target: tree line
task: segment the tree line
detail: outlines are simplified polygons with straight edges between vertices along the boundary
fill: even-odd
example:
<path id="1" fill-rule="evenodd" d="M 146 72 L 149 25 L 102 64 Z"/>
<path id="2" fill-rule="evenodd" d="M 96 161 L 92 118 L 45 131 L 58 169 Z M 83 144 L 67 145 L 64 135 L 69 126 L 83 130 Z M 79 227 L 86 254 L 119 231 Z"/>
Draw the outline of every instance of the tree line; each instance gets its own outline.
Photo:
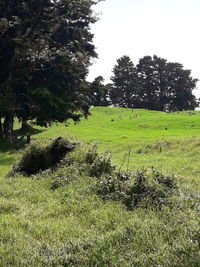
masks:
<path id="1" fill-rule="evenodd" d="M 135 67 L 129 56 L 123 56 L 118 59 L 113 69 L 113 74 L 111 78 L 112 83 L 105 85 L 103 83 L 103 77 L 99 76 L 90 84 L 90 94 L 89 101 L 90 105 L 99 106 L 113 106 L 129 108 L 142 108 L 152 110 L 166 111 L 187 110 L 194 110 L 198 105 L 198 99 L 194 96 L 193 91 L 196 87 L 197 79 L 192 78 L 190 70 L 184 69 L 182 64 L 169 62 L 165 59 L 154 55 L 153 57 L 149 56 L 146 56 L 140 59 L 138 64 Z"/>

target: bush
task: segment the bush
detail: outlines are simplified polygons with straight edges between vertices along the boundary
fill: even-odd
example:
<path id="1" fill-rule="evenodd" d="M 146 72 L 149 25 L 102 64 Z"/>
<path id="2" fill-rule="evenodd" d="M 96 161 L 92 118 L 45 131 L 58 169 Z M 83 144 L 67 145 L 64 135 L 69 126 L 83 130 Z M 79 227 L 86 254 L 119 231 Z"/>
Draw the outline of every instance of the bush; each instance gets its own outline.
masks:
<path id="1" fill-rule="evenodd" d="M 85 162 L 90 166 L 88 168 L 89 172 L 89 176 L 96 177 L 98 178 L 102 176 L 100 175 L 106 174 L 110 174 L 110 176 L 115 169 L 115 167 L 112 163 L 112 156 L 110 153 L 100 154 L 97 151 L 97 147 L 96 145 L 91 148 L 93 149 L 89 149 L 87 153 L 86 154 Z"/>
<path id="2" fill-rule="evenodd" d="M 139 205 L 142 205 L 146 207 L 150 205 L 154 205 L 155 206 L 160 207 L 164 204 L 165 205 L 169 205 L 169 199 L 173 194 L 177 188 L 174 176 L 164 175 L 157 171 L 153 170 L 152 173 L 147 173 L 149 172 L 143 171 L 137 172 L 134 181 L 130 181 L 126 186 L 125 191 L 125 197 L 124 202 L 128 209 L 133 209 Z"/>
<path id="3" fill-rule="evenodd" d="M 94 162 L 99 156 L 97 150 L 97 145 L 95 144 L 92 148 L 87 151 L 85 159 L 86 163 L 92 165 Z"/>
<path id="4" fill-rule="evenodd" d="M 115 168 L 115 167 L 112 163 L 111 155 L 109 154 L 105 154 L 103 155 L 98 155 L 98 157 L 97 157 L 89 168 L 89 175 L 93 177 L 97 177 L 97 178 L 101 177 L 101 175 L 105 174 L 109 174 L 111 175 Z"/>
<path id="5" fill-rule="evenodd" d="M 140 205 L 140 206 L 147 207 L 151 205 L 158 207 L 169 204 L 169 199 L 173 194 L 177 188 L 174 176 L 164 175 L 157 171 L 148 172 L 144 170 L 136 173 L 125 173 L 121 174 L 116 172 L 108 175 L 102 175 L 98 183 L 97 188 L 97 193 L 105 200 L 107 199 L 120 201 L 124 203 L 126 207 L 130 210 L 132 210 Z"/>
<path id="6" fill-rule="evenodd" d="M 68 153 L 75 149 L 76 144 L 69 142 L 67 139 L 59 137 L 59 138 L 55 139 L 51 144 L 45 147 L 41 147 L 40 145 L 36 144 L 34 144 L 28 147 L 23 154 L 22 157 L 13 169 L 14 174 L 15 173 L 19 172 L 29 175 L 35 174 L 42 170 L 45 170 L 53 166 L 58 163 L 65 157 L 66 153 Z"/>

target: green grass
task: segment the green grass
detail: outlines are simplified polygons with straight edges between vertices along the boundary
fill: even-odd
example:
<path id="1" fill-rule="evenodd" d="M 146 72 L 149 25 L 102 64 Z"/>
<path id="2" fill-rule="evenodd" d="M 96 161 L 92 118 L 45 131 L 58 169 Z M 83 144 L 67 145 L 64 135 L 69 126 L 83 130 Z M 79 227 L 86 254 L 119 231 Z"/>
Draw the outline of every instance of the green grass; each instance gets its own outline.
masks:
<path id="1" fill-rule="evenodd" d="M 37 135 L 37 138 L 54 138 L 58 136 L 72 136 L 77 137 L 85 143 L 97 143 L 100 151 L 110 151 L 114 156 L 114 162 L 120 165 L 123 160 L 125 153 L 128 153 L 128 148 L 132 149 L 129 162 L 129 168 L 133 170 L 144 168 L 149 168 L 153 166 L 167 173 L 174 173 L 187 182 L 189 179 L 190 183 L 194 180 L 195 187 L 199 187 L 200 171 L 199 161 L 200 159 L 200 112 L 190 111 L 167 114 L 163 112 L 142 110 L 131 110 L 119 108 L 92 108 L 92 116 L 87 119 L 83 119 L 80 123 L 75 125 L 71 121 L 69 127 L 64 124 L 58 124 L 47 130 Z M 123 168 L 127 168 L 128 156 Z"/>
<path id="2" fill-rule="evenodd" d="M 167 207 L 160 210 L 139 208 L 130 212 L 119 202 L 104 202 L 94 192 L 95 181 L 83 172 L 81 176 L 76 175 L 76 169 L 70 174 L 61 168 L 54 173 L 46 172 L 30 178 L 21 176 L 13 177 L 7 176 L 12 164 L 19 158 L 21 151 L 13 150 L 4 144 L 0 144 L 1 151 L 0 158 L 0 266 L 160 266 L 171 266 L 196 267 L 200 266 L 200 233 L 199 200 L 198 195 L 200 191 L 200 112 L 185 112 L 166 114 L 162 112 L 139 110 L 129 110 L 117 108 L 92 108 L 92 116 L 75 125 L 70 120 L 70 125 L 58 123 L 47 129 L 38 127 L 32 138 L 43 141 L 61 136 L 67 136 L 74 139 L 78 139 L 85 143 L 92 144 L 97 143 L 100 151 L 112 151 L 115 164 L 121 165 L 125 154 L 130 150 L 130 159 L 126 158 L 122 168 L 132 170 L 155 167 L 164 173 L 175 174 L 179 184 L 183 191 L 197 196 L 194 207 L 190 198 L 178 204 L 172 209 Z M 52 182 L 55 176 L 63 177 L 72 176 L 71 183 L 54 191 L 50 190 Z M 82 151 L 77 150 L 74 157 L 80 160 Z"/>

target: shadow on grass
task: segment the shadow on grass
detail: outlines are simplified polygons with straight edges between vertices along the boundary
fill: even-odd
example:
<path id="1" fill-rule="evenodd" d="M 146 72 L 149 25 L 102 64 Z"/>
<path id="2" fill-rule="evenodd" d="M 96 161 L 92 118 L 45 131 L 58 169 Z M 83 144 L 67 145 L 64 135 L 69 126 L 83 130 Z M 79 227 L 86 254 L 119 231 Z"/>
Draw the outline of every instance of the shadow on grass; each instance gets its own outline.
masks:
<path id="1" fill-rule="evenodd" d="M 36 135 L 45 131 L 47 130 L 45 129 L 38 129 L 34 128 L 31 126 L 30 125 L 26 131 L 19 130 L 21 129 L 14 130 L 14 134 L 17 138 L 19 140 L 13 144 L 9 144 L 3 140 L 0 139 L 0 152 L 13 152 L 22 148 L 24 148 L 27 143 L 27 139 L 26 137 L 28 132 L 30 135 L 31 136 Z"/>
<path id="2" fill-rule="evenodd" d="M 16 144 L 9 144 L 2 140 L 0 140 L 0 152 L 4 152 L 13 151 L 17 149 Z"/>
<path id="3" fill-rule="evenodd" d="M 20 129 L 14 130 L 14 134 L 16 134 L 16 136 L 21 137 L 27 135 L 28 132 L 30 135 L 36 135 L 45 131 L 47 130 L 45 129 L 41 129 L 33 128 L 33 127 L 29 125 L 27 129 L 26 130 L 22 130 Z"/>

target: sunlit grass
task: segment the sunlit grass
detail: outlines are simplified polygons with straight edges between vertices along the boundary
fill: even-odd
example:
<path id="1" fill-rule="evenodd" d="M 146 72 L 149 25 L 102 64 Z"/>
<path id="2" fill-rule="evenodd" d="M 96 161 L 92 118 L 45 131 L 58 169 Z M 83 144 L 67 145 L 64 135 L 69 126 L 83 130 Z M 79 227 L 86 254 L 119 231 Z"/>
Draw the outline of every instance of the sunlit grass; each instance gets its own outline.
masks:
<path id="1" fill-rule="evenodd" d="M 184 203 L 172 209 L 166 208 L 161 210 L 147 209 L 137 209 L 129 213 L 120 202 L 104 202 L 94 192 L 95 179 L 87 177 L 84 173 L 69 184 L 54 191 L 50 190 L 53 177 L 52 173 L 40 174 L 30 178 L 20 176 L 14 177 L 7 176 L 12 164 L 19 158 L 21 151 L 12 150 L 1 143 L 0 167 L 0 266 L 159 266 L 200 266 L 199 241 L 199 211 L 191 208 L 191 204 Z M 162 112 L 139 110 L 130 110 L 114 108 L 92 108 L 92 116 L 75 125 L 71 120 L 69 124 L 55 124 L 50 128 L 36 127 L 39 131 L 32 136 L 32 140 L 37 139 L 43 142 L 47 139 L 53 139 L 59 136 L 64 136 L 80 140 L 91 145 L 97 143 L 100 151 L 112 151 L 114 162 L 120 166 L 126 154 L 122 170 L 136 170 L 154 167 L 160 170 L 164 173 L 175 174 L 182 189 L 199 195 L 200 164 L 200 112 L 186 112 L 167 114 Z M 77 152 L 76 158 L 81 157 Z M 130 150 L 130 158 L 127 156 Z"/>

